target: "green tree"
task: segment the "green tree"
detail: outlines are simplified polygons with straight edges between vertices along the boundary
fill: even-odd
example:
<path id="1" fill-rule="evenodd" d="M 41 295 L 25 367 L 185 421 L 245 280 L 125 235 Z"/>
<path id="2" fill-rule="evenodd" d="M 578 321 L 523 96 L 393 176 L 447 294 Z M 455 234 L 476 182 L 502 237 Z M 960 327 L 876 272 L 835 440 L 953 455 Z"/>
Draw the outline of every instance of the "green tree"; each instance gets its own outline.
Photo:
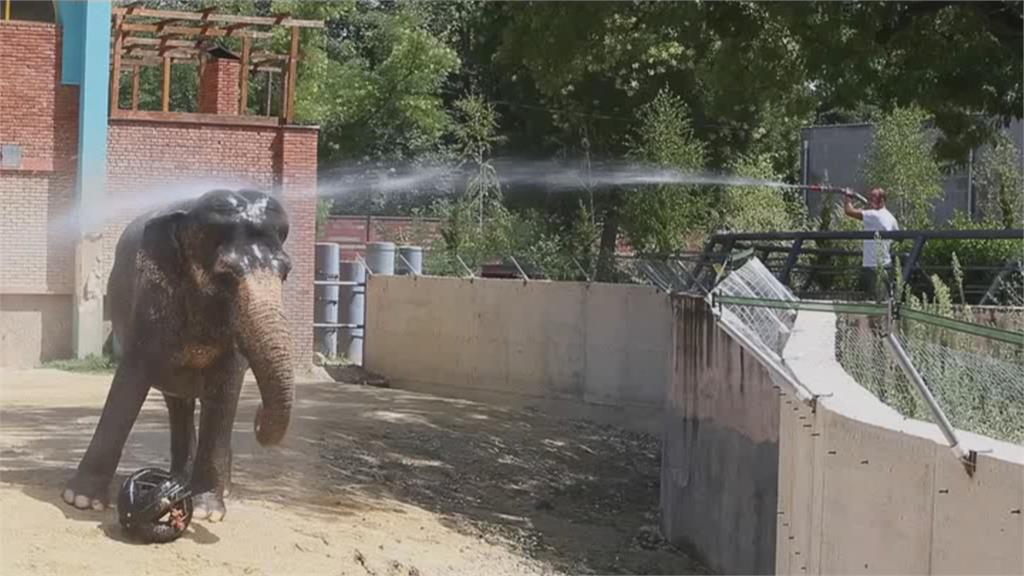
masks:
<path id="1" fill-rule="evenodd" d="M 1024 174 L 1022 174 L 1022 164 L 1021 152 L 1005 132 L 999 132 L 989 148 L 982 153 L 977 169 L 977 184 L 984 197 L 982 212 L 987 220 L 997 222 L 1007 229 L 1020 225 L 1024 208 Z"/>
<path id="2" fill-rule="evenodd" d="M 297 114 L 300 119 L 321 124 L 321 155 L 324 160 L 412 160 L 423 154 L 436 151 L 452 122 L 441 93 L 449 74 L 458 69 L 459 59 L 456 52 L 430 31 L 416 7 L 404 4 L 389 7 L 358 3 L 319 3 L 293 2 L 297 11 L 312 11 L 319 17 L 327 17 L 327 29 L 322 32 L 310 31 L 312 42 L 307 42 L 297 90 Z"/>
<path id="3" fill-rule="evenodd" d="M 775 186 L 728 186 L 724 188 L 719 209 L 722 226 L 729 230 L 743 232 L 779 231 L 800 229 L 806 226 L 806 208 L 801 200 Z M 738 176 L 757 180 L 778 181 L 781 177 L 774 171 L 770 157 L 766 155 L 742 156 L 732 165 L 732 172 Z"/>
<path id="4" fill-rule="evenodd" d="M 865 179 L 869 186 L 884 188 L 888 194 L 889 205 L 897 215 L 903 229 L 931 228 L 931 217 L 934 201 L 942 195 L 942 176 L 932 149 L 933 139 L 923 124 L 928 117 L 926 112 L 916 107 L 897 109 L 883 117 L 877 125 L 865 168 Z"/>
<path id="5" fill-rule="evenodd" d="M 641 251 L 670 252 L 683 248 L 688 234 L 698 230 L 709 221 L 712 204 L 709 188 L 681 185 L 663 185 L 650 189 L 631 189 L 625 199 L 623 226 L 634 247 Z M 651 102 L 640 109 L 637 115 L 638 126 L 629 144 L 631 158 L 639 162 L 689 171 L 701 171 L 705 160 L 704 144 L 693 135 L 686 103 L 666 89 L 661 91 Z"/>
<path id="6" fill-rule="evenodd" d="M 493 106 L 478 95 L 470 95 L 455 102 L 454 106 L 458 115 L 458 121 L 453 131 L 457 149 L 464 162 L 471 164 L 474 172 L 467 184 L 465 200 L 476 204 L 478 216 L 478 226 L 483 227 L 486 212 L 496 204 L 501 204 L 500 185 L 497 173 L 490 159 L 493 146 L 501 140 L 497 133 L 498 127 L 498 116 Z"/>

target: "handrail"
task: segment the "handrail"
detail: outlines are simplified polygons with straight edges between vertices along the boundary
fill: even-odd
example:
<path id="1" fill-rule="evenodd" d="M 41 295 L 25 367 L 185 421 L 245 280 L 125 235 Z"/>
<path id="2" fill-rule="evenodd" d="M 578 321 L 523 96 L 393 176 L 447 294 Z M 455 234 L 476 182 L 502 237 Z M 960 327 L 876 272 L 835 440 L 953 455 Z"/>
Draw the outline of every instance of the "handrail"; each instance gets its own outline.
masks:
<path id="1" fill-rule="evenodd" d="M 874 239 L 876 235 L 882 239 L 901 240 L 911 240 L 921 238 L 930 239 L 991 239 L 1024 240 L 1024 229 L 983 229 L 981 230 L 910 230 L 888 231 L 807 231 L 782 232 L 742 233 L 718 233 L 710 236 L 709 242 L 764 240 L 817 240 Z"/>

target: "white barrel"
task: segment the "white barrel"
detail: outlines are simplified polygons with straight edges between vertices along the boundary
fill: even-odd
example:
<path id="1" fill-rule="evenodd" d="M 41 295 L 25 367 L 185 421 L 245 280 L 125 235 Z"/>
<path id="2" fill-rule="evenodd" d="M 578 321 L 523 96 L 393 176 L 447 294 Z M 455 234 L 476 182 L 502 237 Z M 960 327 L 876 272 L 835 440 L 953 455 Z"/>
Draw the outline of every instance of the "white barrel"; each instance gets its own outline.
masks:
<path id="1" fill-rule="evenodd" d="M 371 273 L 375 275 L 387 276 L 394 275 L 395 269 L 395 244 L 391 242 L 371 242 L 366 244 L 366 263 L 369 268 Z"/>
<path id="2" fill-rule="evenodd" d="M 314 314 L 314 324 L 338 324 L 339 306 L 339 287 L 335 285 L 315 285 L 314 290 L 315 301 Z M 336 243 L 315 243 L 315 280 L 322 281 L 339 281 L 340 251 L 340 245 Z M 338 334 L 337 329 L 332 327 L 314 328 L 315 344 L 316 350 L 330 358 L 336 357 Z"/>
<path id="3" fill-rule="evenodd" d="M 339 351 L 352 363 L 362 365 L 364 335 L 366 274 L 363 263 L 358 261 L 341 261 L 340 266 L 340 276 L 342 281 L 358 283 L 354 286 L 341 286 L 339 301 L 339 323 L 359 325 L 359 328 L 341 328 L 340 333 Z"/>
<path id="4" fill-rule="evenodd" d="M 396 271 L 398 275 L 421 275 L 423 267 L 423 251 L 421 247 L 417 246 L 409 246 L 408 245 L 398 247 L 398 253 L 399 257 L 396 260 Z"/>

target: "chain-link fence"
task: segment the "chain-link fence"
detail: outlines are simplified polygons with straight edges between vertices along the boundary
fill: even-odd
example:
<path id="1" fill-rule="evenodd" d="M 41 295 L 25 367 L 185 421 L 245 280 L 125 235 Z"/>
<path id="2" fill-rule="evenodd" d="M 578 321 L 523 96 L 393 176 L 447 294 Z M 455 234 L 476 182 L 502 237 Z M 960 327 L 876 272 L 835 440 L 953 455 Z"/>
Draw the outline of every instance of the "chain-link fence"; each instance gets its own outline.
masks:
<path id="1" fill-rule="evenodd" d="M 948 327 L 907 318 L 897 323 L 898 338 L 950 422 L 957 428 L 1017 443 L 1024 443 L 1024 345 L 958 329 L 950 322 Z M 893 358 L 884 340 L 884 319 L 844 313 L 837 318 L 836 357 L 847 372 L 884 402 L 905 416 L 926 420 L 933 419 L 928 407 Z"/>
<path id="2" fill-rule="evenodd" d="M 727 274 L 712 290 L 709 299 L 724 325 L 778 361 L 799 310 L 831 312 L 837 316 L 835 357 L 851 377 L 885 403 L 907 417 L 935 422 L 946 430 L 952 427 L 1024 445 L 1024 331 L 978 322 L 969 307 L 959 311 L 959 318 L 910 307 L 857 302 L 819 302 L 797 300 L 756 257 Z M 924 383 L 913 380 L 897 359 L 903 352 Z M 928 395 L 933 396 L 935 405 L 929 405 Z M 1006 319 L 1010 311 L 994 318 Z M 896 339 L 887 341 L 891 333 Z"/>

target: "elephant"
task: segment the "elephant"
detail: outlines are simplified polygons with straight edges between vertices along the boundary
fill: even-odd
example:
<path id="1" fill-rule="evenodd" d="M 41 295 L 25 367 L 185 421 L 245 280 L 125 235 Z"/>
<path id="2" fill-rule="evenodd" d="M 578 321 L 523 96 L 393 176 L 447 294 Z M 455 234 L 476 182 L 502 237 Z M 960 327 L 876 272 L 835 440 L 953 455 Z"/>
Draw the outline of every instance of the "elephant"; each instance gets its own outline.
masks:
<path id="1" fill-rule="evenodd" d="M 292 264 L 283 247 L 290 226 L 281 202 L 262 191 L 217 189 L 135 218 L 118 239 L 108 286 L 113 337 L 119 344 L 120 357 L 97 427 L 85 453 L 61 497 L 75 508 L 101 510 L 109 505 L 109 489 L 128 436 L 151 387 L 162 392 L 170 419 L 170 473 L 191 485 L 196 518 L 220 521 L 225 515 L 224 495 L 230 490 L 232 429 L 245 372 L 251 366 L 262 399 L 254 423 L 255 436 L 262 447 L 280 443 L 288 428 L 294 396 L 294 379 L 290 338 L 283 306 L 283 286 Z M 200 401 L 198 442 L 194 423 L 196 400 Z"/>

